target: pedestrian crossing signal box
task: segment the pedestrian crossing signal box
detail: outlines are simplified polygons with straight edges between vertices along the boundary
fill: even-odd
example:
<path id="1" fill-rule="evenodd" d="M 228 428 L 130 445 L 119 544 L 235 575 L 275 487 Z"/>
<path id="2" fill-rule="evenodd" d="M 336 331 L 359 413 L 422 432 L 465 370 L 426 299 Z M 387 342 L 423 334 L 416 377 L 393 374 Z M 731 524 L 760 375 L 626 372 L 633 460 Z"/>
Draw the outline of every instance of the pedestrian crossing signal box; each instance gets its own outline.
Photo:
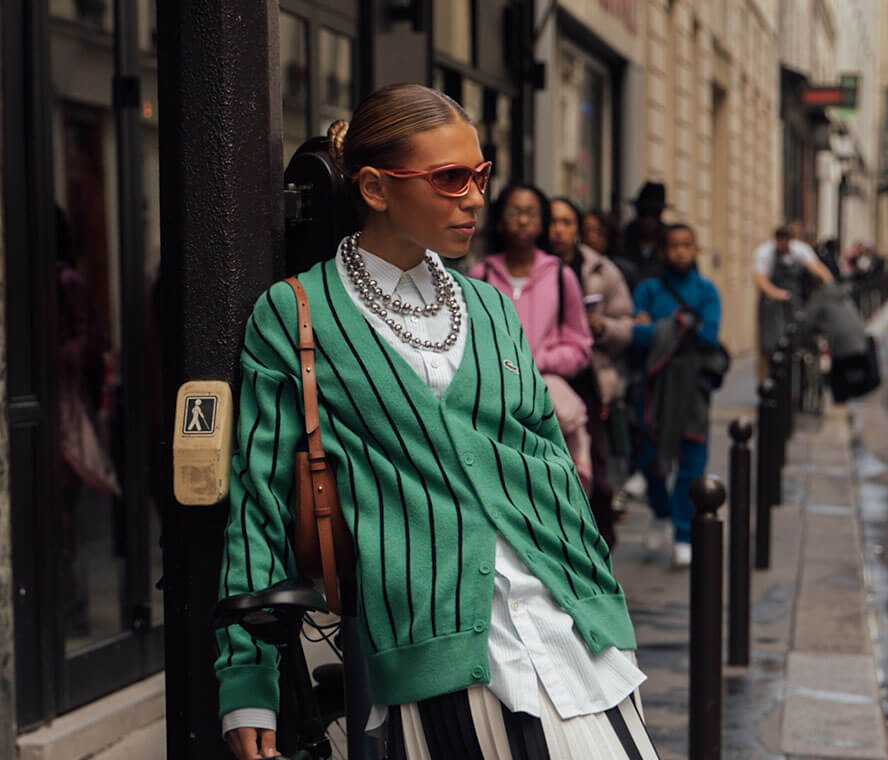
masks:
<path id="1" fill-rule="evenodd" d="M 173 446 L 174 494 L 179 503 L 186 506 L 207 506 L 217 504 L 227 497 L 229 489 L 233 418 L 233 403 L 230 385 L 220 381 L 190 381 L 182 385 L 178 391 Z"/>

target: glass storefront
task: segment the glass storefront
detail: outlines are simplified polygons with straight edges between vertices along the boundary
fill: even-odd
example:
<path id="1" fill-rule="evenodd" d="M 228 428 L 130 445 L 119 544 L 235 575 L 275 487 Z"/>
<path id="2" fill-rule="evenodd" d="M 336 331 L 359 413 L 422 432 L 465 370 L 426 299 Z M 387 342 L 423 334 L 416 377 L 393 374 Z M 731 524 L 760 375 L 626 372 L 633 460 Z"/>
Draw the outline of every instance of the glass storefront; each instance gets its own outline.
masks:
<path id="1" fill-rule="evenodd" d="M 608 72 L 599 62 L 568 40 L 561 40 L 559 44 L 556 105 L 559 133 L 555 151 L 557 156 L 556 185 L 559 193 L 568 196 L 582 208 L 601 207 L 609 197 L 609 188 L 604 186 L 610 171 L 606 164 L 610 139 L 610 97 Z"/>
<path id="2" fill-rule="evenodd" d="M 339 119 L 349 120 L 354 106 L 354 59 L 352 38 L 322 26 L 319 30 L 318 44 L 319 52 L 319 66 L 318 77 L 321 93 L 317 126 L 317 134 L 325 134 L 330 124 Z"/>
<path id="3" fill-rule="evenodd" d="M 308 137 L 308 94 L 309 82 L 308 73 L 307 26 L 305 21 L 291 13 L 282 10 L 279 23 L 280 33 L 281 80 L 283 108 L 283 130 L 284 160 L 285 162 Z"/>

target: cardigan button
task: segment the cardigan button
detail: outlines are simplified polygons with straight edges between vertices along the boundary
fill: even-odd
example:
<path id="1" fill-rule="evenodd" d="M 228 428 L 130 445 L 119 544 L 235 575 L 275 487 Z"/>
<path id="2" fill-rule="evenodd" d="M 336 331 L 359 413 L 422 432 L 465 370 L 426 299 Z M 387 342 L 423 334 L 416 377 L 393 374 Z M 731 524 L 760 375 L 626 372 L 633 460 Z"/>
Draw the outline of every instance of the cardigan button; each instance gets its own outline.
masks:
<path id="1" fill-rule="evenodd" d="M 473 454 L 469 453 L 465 453 L 463 456 L 463 460 L 466 465 L 471 466 L 474 462 L 474 458 Z"/>
<path id="2" fill-rule="evenodd" d="M 479 680 L 483 679 L 485 672 L 483 666 L 477 665 L 472 668 L 471 674 L 474 680 Z"/>
<path id="3" fill-rule="evenodd" d="M 490 564 L 484 561 L 479 567 L 479 571 L 482 575 L 486 575 L 490 573 L 492 568 Z"/>
<path id="4" fill-rule="evenodd" d="M 486 629 L 487 625 L 484 621 L 478 620 L 473 626 L 473 630 L 477 633 L 483 633 Z"/>

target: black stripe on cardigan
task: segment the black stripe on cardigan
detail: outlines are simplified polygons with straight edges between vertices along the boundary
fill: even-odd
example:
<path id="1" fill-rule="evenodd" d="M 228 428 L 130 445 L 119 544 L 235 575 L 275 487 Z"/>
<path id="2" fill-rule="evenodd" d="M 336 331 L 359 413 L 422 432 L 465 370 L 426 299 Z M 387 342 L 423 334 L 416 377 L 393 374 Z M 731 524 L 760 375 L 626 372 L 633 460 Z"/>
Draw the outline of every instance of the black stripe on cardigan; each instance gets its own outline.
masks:
<path id="1" fill-rule="evenodd" d="M 386 551 L 385 538 L 385 524 L 382 487 L 378 476 L 371 460 L 366 440 L 362 440 L 364 454 L 376 485 L 378 502 L 379 537 L 381 581 L 382 593 L 392 631 L 392 635 L 396 648 L 399 644 L 397 629 L 388 592 L 387 583 Z"/>
<path id="2" fill-rule="evenodd" d="M 517 513 L 522 516 L 529 534 L 537 549 L 542 553 L 542 549 L 539 543 L 530 521 L 524 512 L 520 510 L 509 493 L 506 483 L 502 463 L 499 452 L 497 448 L 497 443 L 491 440 L 490 442 L 493 450 L 496 461 L 502 489 L 507 499 Z"/>
<path id="3" fill-rule="evenodd" d="M 330 429 L 337 439 L 345 457 L 349 488 L 352 496 L 352 501 L 355 505 L 353 526 L 352 527 L 356 564 L 360 561 L 359 540 L 359 513 L 354 476 L 354 466 L 346 448 L 342 445 L 342 441 L 339 433 L 336 429 L 334 418 L 327 410 L 326 405 L 319 405 L 325 412 L 330 422 Z M 366 603 L 363 584 L 357 584 L 359 591 L 359 604 L 364 612 L 363 616 L 366 623 L 366 631 L 369 642 L 374 652 L 380 651 L 371 632 L 369 620 L 366 614 Z"/>
<path id="4" fill-rule="evenodd" d="M 490 331 L 494 344 L 496 352 L 500 383 L 499 396 L 501 404 L 500 420 L 497 437 L 498 442 L 502 442 L 506 416 L 505 382 L 504 371 L 500 346 L 496 328 L 496 324 L 492 316 L 479 292 L 477 287 L 474 283 L 470 283 L 480 304 L 490 323 Z M 479 386 L 481 382 L 481 378 L 479 374 L 478 379 Z"/>
<path id="5" fill-rule="evenodd" d="M 408 461 L 413 462 L 397 426 L 383 401 L 378 389 L 343 325 L 335 309 L 330 309 L 338 329 L 360 367 L 404 453 Z M 431 621 L 433 636 L 437 636 L 437 612 L 436 607 L 437 585 L 437 549 L 434 538 L 434 510 L 428 486 L 422 473 L 414 463 L 415 468 L 426 495 L 430 526 L 432 569 L 432 590 L 430 602 Z M 322 267 L 321 271 L 327 302 L 331 302 L 326 267 Z M 365 323 L 368 330 L 377 342 L 384 357 L 388 361 L 388 356 L 380 343 L 375 330 Z M 460 558 L 462 553 L 461 528 L 461 514 L 460 517 Z M 393 373 L 400 384 L 400 379 L 392 366 Z M 459 610 L 459 598 L 457 594 L 457 610 Z M 457 630 L 459 630 L 459 618 L 457 617 Z M 462 569 L 460 564 L 459 573 L 460 579 Z M 355 504 L 359 503 L 355 493 Z M 429 439 L 430 448 L 434 449 Z M 380 443 L 380 449 L 385 449 Z M 457 587 L 459 590 L 459 579 Z M 409 400 L 409 395 L 405 394 Z"/>
<path id="6" fill-rule="evenodd" d="M 445 468 L 442 463 L 426 426 L 403 382 L 402 378 L 393 363 L 378 333 L 368 325 L 368 330 L 377 344 L 379 350 L 390 369 L 407 403 L 416 419 L 432 453 L 452 500 L 457 518 L 458 544 L 457 577 L 455 599 L 455 630 L 461 630 L 461 596 L 463 561 L 463 524 L 462 509 Z M 432 528 L 433 567 L 433 580 L 437 575 L 434 530 Z M 430 519 L 432 513 L 430 501 Z"/>

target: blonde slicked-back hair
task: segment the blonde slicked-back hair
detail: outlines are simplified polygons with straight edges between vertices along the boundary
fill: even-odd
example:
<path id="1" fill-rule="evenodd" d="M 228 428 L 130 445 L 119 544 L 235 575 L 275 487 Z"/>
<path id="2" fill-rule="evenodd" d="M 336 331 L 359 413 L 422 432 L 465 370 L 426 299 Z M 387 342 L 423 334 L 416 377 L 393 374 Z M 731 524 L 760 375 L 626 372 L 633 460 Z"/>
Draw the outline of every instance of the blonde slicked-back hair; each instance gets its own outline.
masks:
<path id="1" fill-rule="evenodd" d="M 461 105 L 445 94 L 419 84 L 395 84 L 378 89 L 359 104 L 350 123 L 340 120 L 332 124 L 328 130 L 329 152 L 335 163 L 347 178 L 353 178 L 363 166 L 371 166 L 384 169 L 404 168 L 402 162 L 409 149 L 410 138 L 417 133 L 433 129 L 460 120 L 470 123 L 470 119 Z"/>

